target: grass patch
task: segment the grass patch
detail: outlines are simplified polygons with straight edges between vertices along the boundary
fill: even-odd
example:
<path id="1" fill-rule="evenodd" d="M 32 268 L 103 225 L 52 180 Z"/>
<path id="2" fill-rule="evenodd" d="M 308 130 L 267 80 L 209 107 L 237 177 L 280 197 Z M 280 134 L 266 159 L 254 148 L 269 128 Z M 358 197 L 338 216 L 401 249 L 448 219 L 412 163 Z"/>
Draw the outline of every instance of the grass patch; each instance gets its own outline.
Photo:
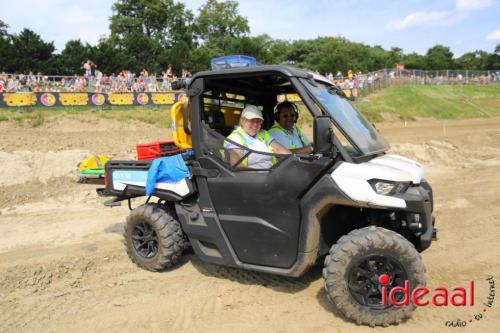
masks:
<path id="1" fill-rule="evenodd" d="M 32 127 L 38 127 L 42 125 L 45 121 L 45 117 L 43 112 L 41 111 L 36 111 L 28 115 L 29 119 L 30 119 L 30 123 Z"/>
<path id="2" fill-rule="evenodd" d="M 62 117 L 67 115 L 74 116 L 83 120 L 89 116 L 108 119 L 112 119 L 123 122 L 137 121 L 155 125 L 161 128 L 171 128 L 170 113 L 170 106 L 164 106 L 152 108 L 137 106 L 115 106 L 109 109 L 105 109 L 88 107 L 38 107 L 22 109 L 9 108 L 1 116 L 1 121 L 16 121 L 19 125 L 28 124 L 34 127 L 38 127 L 53 118 Z"/>
<path id="3" fill-rule="evenodd" d="M 366 98 L 361 98 L 355 103 L 358 109 L 372 121 L 381 121 L 383 113 L 391 113 L 402 119 L 411 120 L 420 117 L 439 119 L 457 119 L 500 116 L 500 85 L 470 86 L 454 85 L 450 86 L 420 85 L 405 85 L 401 86 L 394 86 L 383 90 Z"/>
<path id="4" fill-rule="evenodd" d="M 25 118 L 23 116 L 19 115 L 15 115 L 15 116 L 11 118 L 19 125 L 23 125 L 24 120 Z"/>
<path id="5" fill-rule="evenodd" d="M 153 109 L 151 108 L 142 108 L 142 107 L 114 109 L 94 113 L 99 117 L 109 119 L 113 119 L 126 122 L 129 121 L 137 121 L 155 125 L 161 128 L 171 128 L 170 111 L 170 106 Z"/>

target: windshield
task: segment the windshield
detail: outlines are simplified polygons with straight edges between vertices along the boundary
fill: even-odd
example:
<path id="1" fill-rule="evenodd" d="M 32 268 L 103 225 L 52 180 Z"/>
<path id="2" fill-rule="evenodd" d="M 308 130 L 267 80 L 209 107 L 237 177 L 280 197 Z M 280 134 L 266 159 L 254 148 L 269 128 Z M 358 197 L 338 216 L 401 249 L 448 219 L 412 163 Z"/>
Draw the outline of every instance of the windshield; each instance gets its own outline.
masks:
<path id="1" fill-rule="evenodd" d="M 389 148 L 389 144 L 361 113 L 357 111 L 351 103 L 346 99 L 339 96 L 340 91 L 336 87 L 321 82 L 315 81 L 314 85 L 309 82 L 309 80 L 301 79 L 304 84 L 321 105 L 324 110 L 328 113 L 335 123 L 352 144 L 362 155 L 368 155 L 384 151 Z"/>

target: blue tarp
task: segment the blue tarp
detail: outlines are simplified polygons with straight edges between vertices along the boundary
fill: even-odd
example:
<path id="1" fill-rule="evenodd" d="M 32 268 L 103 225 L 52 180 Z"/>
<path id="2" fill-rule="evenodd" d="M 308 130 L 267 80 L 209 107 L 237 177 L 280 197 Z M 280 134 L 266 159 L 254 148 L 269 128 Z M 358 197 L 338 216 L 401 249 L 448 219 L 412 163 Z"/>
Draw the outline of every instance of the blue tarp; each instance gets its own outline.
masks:
<path id="1" fill-rule="evenodd" d="M 176 154 L 178 155 L 169 156 L 161 158 L 155 159 L 152 163 L 148 171 L 147 179 L 146 184 L 146 195 L 150 196 L 154 191 L 156 183 L 161 182 L 171 183 L 175 183 L 185 178 L 189 177 L 190 173 L 181 154 Z"/>

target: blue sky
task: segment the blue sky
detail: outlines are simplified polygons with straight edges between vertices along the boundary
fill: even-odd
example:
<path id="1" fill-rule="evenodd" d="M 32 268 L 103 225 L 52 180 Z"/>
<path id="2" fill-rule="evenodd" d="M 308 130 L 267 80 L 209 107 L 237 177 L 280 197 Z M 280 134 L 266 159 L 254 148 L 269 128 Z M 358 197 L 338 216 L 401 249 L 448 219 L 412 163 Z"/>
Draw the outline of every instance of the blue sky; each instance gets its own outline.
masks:
<path id="1" fill-rule="evenodd" d="M 401 47 L 406 53 L 413 52 L 423 54 L 435 44 L 443 44 L 450 47 L 456 57 L 479 48 L 492 53 L 496 44 L 500 44 L 500 0 L 399 0 L 316 0 L 311 1 L 279 0 L 275 1 L 263 0 L 238 0 L 240 14 L 248 19 L 252 35 L 267 34 L 274 38 L 290 40 L 315 38 L 319 36 L 342 36 L 354 41 L 372 45 L 381 45 L 387 49 L 393 46 Z M 45 41 L 53 41 L 58 51 L 61 51 L 68 40 L 77 39 L 95 44 L 101 36 L 109 35 L 109 17 L 111 13 L 112 0 L 21 0 L 14 1 L 0 0 L 0 19 L 10 26 L 9 32 L 17 33 L 25 27 L 29 28 L 40 34 Z M 182 2 L 195 13 L 205 0 L 187 0 Z"/>

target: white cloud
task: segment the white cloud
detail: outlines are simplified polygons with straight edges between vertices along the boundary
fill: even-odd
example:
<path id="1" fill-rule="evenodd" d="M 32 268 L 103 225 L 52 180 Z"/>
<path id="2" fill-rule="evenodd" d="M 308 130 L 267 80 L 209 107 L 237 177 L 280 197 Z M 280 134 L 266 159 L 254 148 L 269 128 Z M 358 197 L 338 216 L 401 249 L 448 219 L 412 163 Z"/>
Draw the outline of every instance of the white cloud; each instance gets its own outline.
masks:
<path id="1" fill-rule="evenodd" d="M 452 25 L 461 21 L 467 16 L 464 13 L 451 11 L 422 11 L 420 12 L 415 12 L 408 15 L 402 19 L 392 21 L 386 26 L 387 30 L 392 31 L 402 30 L 407 28 L 414 27 L 444 26 Z"/>
<path id="2" fill-rule="evenodd" d="M 482 9 L 490 6 L 494 4 L 494 0 L 457 0 L 456 3 L 456 7 L 457 9 L 462 11 L 475 10 Z"/>
<path id="3" fill-rule="evenodd" d="M 500 29 L 498 29 L 490 33 L 486 36 L 486 39 L 490 41 L 496 41 L 500 40 Z"/>
<path id="4" fill-rule="evenodd" d="M 412 13 L 401 19 L 391 21 L 386 27 L 386 30 L 393 31 L 401 30 L 412 27 L 441 26 L 448 26 L 453 25 L 465 19 L 468 11 L 483 9 L 492 6 L 495 2 L 495 0 L 456 0 L 456 9 L 448 11 L 421 11 Z"/>

